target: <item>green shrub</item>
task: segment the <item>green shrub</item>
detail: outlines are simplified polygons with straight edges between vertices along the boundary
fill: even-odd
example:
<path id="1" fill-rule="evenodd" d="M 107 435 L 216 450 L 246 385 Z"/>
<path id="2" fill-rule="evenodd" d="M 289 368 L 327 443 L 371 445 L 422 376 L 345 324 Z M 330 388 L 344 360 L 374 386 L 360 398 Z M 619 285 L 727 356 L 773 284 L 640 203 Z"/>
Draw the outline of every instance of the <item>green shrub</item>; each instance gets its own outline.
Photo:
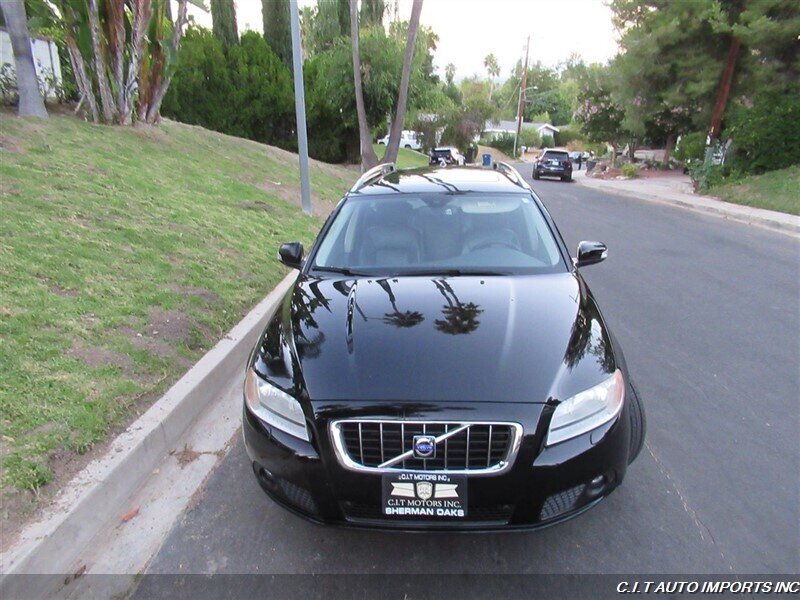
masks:
<path id="1" fill-rule="evenodd" d="M 627 163 L 622 165 L 621 169 L 622 175 L 628 178 L 633 178 L 637 176 L 639 168 L 635 164 L 631 163 Z"/>
<path id="2" fill-rule="evenodd" d="M 675 159 L 685 162 L 693 160 L 703 160 L 705 152 L 707 133 L 699 131 L 683 135 L 680 139 L 674 155 Z"/>
<path id="3" fill-rule="evenodd" d="M 691 161 L 688 166 L 689 174 L 693 181 L 698 191 L 705 192 L 716 186 L 742 179 L 747 175 L 729 164 L 721 165 L 708 165 L 703 161 Z"/>
<path id="4" fill-rule="evenodd" d="M 295 120 L 291 74 L 272 50 L 261 35 L 255 32 L 246 32 L 238 43 L 224 49 L 219 39 L 206 29 L 190 26 L 181 45 L 180 61 L 162 106 L 162 113 L 181 122 L 198 125 L 221 132 L 279 146 L 292 151 L 297 143 L 293 133 Z"/>
<path id="5" fill-rule="evenodd" d="M 528 148 L 536 148 L 541 146 L 542 140 L 540 134 L 534 129 L 529 128 L 527 129 L 523 129 L 520 135 L 519 145 L 525 146 Z"/>
<path id="6" fill-rule="evenodd" d="M 555 144 L 559 146 L 565 146 L 572 142 L 586 142 L 586 137 L 577 126 L 569 126 L 561 126 L 559 132 L 555 133 L 554 138 Z"/>
<path id="7" fill-rule="evenodd" d="M 724 134 L 733 138 L 733 151 L 726 161 L 733 169 L 758 174 L 768 171 L 783 168 L 800 163 L 800 96 L 772 91 L 768 91 L 757 96 L 751 107 L 739 106 L 735 108 Z"/>
<path id="8" fill-rule="evenodd" d="M 509 155 L 513 155 L 515 134 L 500 134 L 502 135 L 485 138 L 481 140 L 481 144 L 494 148 Z"/>
<path id="9" fill-rule="evenodd" d="M 555 144 L 553 137 L 554 136 L 548 135 L 544 135 L 541 139 L 541 148 L 550 148 L 554 146 Z"/>

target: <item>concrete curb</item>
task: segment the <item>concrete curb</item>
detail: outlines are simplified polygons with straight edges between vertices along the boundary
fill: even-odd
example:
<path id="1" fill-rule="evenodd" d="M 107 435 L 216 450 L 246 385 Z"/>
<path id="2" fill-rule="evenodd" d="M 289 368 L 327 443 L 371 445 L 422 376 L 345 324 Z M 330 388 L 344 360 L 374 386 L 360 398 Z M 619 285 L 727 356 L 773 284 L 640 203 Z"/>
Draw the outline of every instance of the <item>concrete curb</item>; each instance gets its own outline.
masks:
<path id="1" fill-rule="evenodd" d="M 119 520 L 126 509 L 130 497 L 179 440 L 192 424 L 218 397 L 237 373 L 243 373 L 245 360 L 262 329 L 297 276 L 297 271 L 288 275 L 248 314 L 153 405 L 123 433 L 115 439 L 107 453 L 87 466 L 58 495 L 41 520 L 27 527 L 14 545 L 0 556 L 0 596 L 8 598 L 27 597 L 46 597 L 55 582 L 63 583 L 64 577 L 84 548 L 111 519 Z M 44 577 L 13 577 L 25 574 L 61 574 L 60 578 Z"/>
<path id="2" fill-rule="evenodd" d="M 687 199 L 673 198 L 663 195 L 617 188 L 611 185 L 604 185 L 591 179 L 581 178 L 574 181 L 586 187 L 612 194 L 675 206 L 748 224 L 755 225 L 795 237 L 800 237 L 800 217 L 769 210 L 733 204 L 713 198 L 702 196 L 687 196 Z"/>

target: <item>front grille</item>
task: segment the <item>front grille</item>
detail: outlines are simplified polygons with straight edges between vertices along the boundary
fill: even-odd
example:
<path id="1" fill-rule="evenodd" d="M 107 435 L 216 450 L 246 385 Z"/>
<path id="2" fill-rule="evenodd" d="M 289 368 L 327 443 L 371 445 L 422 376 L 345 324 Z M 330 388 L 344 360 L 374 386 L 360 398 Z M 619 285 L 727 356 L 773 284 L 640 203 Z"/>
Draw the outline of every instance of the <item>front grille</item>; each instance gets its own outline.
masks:
<path id="1" fill-rule="evenodd" d="M 469 506 L 466 519 L 460 518 L 437 517 L 436 521 L 476 522 L 497 522 L 506 523 L 510 519 L 513 509 L 511 505 L 499 505 L 495 506 Z M 398 522 L 397 518 L 386 517 L 379 506 L 348 501 L 340 504 L 348 520 L 378 520 L 385 519 Z"/>
<path id="2" fill-rule="evenodd" d="M 357 470 L 378 471 L 395 470 L 484 473 L 501 471 L 511 465 L 521 437 L 521 425 L 510 423 L 422 422 L 402 421 L 347 420 L 334 422 L 331 430 L 338 457 L 344 466 Z M 431 458 L 416 458 L 411 454 L 414 437 L 419 435 L 435 436 L 437 440 L 435 456 Z"/>

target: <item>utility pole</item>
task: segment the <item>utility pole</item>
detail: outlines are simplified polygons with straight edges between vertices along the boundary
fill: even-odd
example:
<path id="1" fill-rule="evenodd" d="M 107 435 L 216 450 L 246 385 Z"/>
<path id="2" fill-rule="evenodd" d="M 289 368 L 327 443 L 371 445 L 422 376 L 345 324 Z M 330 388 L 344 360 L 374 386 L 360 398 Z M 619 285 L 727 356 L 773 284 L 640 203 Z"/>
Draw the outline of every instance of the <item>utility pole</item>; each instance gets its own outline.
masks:
<path id="1" fill-rule="evenodd" d="M 303 72 L 299 17 L 298 0 L 289 0 L 291 27 L 294 85 L 297 129 L 301 195 L 303 211 L 308 215 L 312 216 L 312 210 L 309 177 L 308 148 L 305 106 Z"/>
<path id="2" fill-rule="evenodd" d="M 514 158 L 516 158 L 516 154 L 519 135 L 520 135 L 523 118 L 524 96 L 527 83 L 528 62 L 530 42 L 530 34 L 527 40 L 525 59 L 525 63 L 521 81 L 517 115 L 517 125 L 513 152 Z"/>

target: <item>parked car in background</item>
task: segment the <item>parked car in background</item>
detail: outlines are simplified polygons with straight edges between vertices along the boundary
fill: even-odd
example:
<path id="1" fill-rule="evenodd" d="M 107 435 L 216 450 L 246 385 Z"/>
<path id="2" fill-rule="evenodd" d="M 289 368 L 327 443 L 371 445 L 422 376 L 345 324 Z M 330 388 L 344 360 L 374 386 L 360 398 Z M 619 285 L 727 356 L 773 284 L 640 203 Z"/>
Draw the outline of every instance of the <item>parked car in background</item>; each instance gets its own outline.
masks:
<path id="1" fill-rule="evenodd" d="M 569 153 L 564 150 L 545 149 L 534 162 L 533 171 L 533 179 L 537 180 L 544 176 L 558 177 L 563 181 L 571 181 L 572 177 L 572 163 Z"/>
<path id="2" fill-rule="evenodd" d="M 400 147 L 408 149 L 418 150 L 422 150 L 422 145 L 419 139 L 419 137 L 416 131 L 407 130 L 403 130 L 401 134 Z M 390 135 L 387 135 L 379 139 L 377 143 L 381 145 L 388 145 Z"/>
<path id="3" fill-rule="evenodd" d="M 442 166 L 451 165 L 465 165 L 465 157 L 454 147 L 437 147 L 432 150 L 430 157 L 429 164 Z"/>

